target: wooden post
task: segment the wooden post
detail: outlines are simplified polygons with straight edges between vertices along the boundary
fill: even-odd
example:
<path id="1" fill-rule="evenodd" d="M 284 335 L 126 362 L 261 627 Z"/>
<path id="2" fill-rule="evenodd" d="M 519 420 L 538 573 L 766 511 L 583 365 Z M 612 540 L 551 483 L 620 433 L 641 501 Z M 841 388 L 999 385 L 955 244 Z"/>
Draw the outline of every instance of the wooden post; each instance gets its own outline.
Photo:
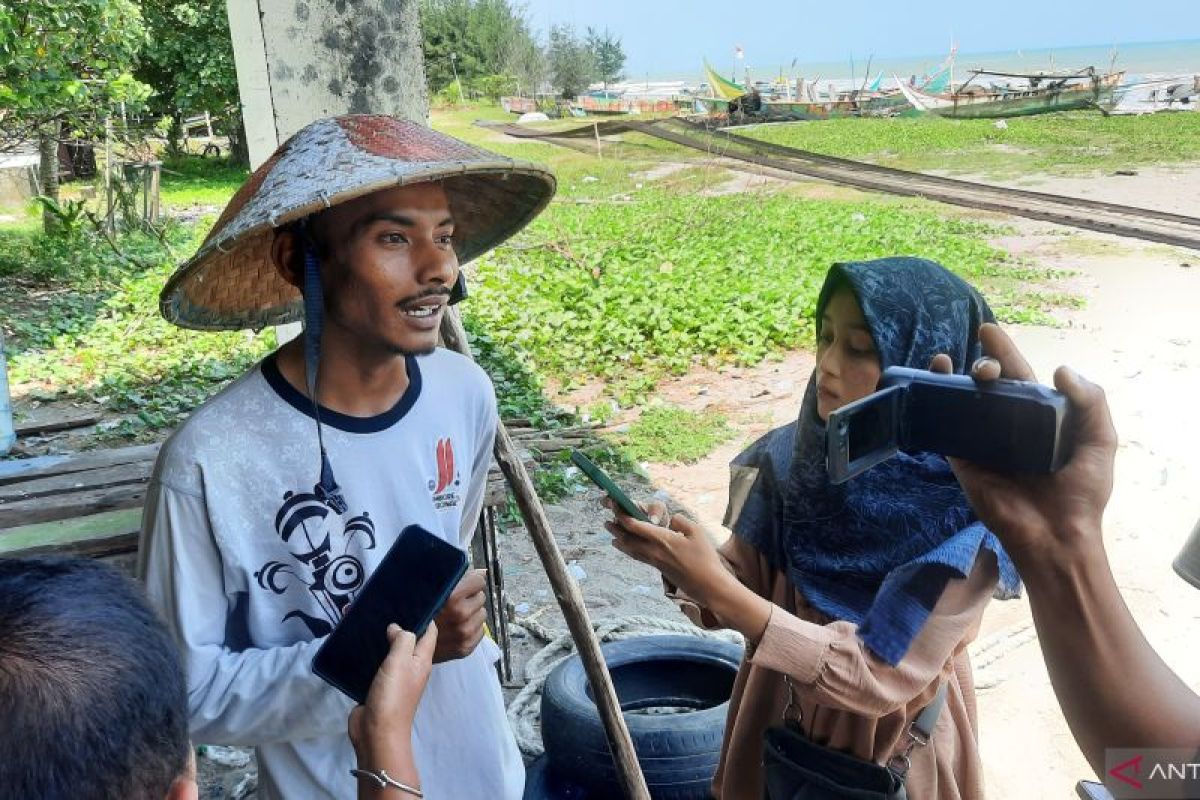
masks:
<path id="1" fill-rule="evenodd" d="M 513 491 L 524 522 L 531 536 L 580 655 L 589 683 L 593 690 L 609 744 L 626 796 L 632 800 L 649 800 L 650 796 L 624 720 L 616 693 L 579 588 L 567 571 L 567 566 L 554 538 L 549 522 L 532 481 L 504 424 L 498 421 L 494 455 Z M 466 333 L 455 309 L 449 309 L 443 318 L 441 332 L 446 346 L 472 358 Z"/>
<path id="2" fill-rule="evenodd" d="M 597 158 L 602 158 L 601 147 L 601 142 L 598 131 L 598 122 L 593 121 L 593 128 L 596 146 L 597 154 Z"/>

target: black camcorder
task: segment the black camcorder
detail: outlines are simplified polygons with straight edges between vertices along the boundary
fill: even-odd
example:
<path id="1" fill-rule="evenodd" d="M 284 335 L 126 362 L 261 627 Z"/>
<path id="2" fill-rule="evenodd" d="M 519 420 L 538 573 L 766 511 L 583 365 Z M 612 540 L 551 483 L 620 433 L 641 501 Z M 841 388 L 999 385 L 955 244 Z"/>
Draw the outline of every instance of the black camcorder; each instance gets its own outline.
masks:
<path id="1" fill-rule="evenodd" d="M 827 472 L 832 483 L 842 483 L 902 451 L 926 451 L 968 460 L 1006 472 L 1051 473 L 1060 468 L 1070 456 L 1066 424 L 1070 409 L 1065 395 L 1038 383 L 1002 379 L 982 384 L 965 375 L 950 375 L 892 366 L 884 371 L 876 392 L 830 413 L 827 425 Z"/>

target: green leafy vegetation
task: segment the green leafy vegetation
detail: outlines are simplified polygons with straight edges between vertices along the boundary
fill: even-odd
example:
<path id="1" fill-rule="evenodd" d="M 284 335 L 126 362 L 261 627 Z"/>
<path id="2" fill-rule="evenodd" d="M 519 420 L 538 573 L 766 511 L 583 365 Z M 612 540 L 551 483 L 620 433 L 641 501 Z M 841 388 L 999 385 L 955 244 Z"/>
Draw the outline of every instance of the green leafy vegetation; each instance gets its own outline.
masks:
<path id="1" fill-rule="evenodd" d="M 529 371 L 557 378 L 567 387 L 600 378 L 626 403 L 640 400 L 663 374 L 682 374 L 695 364 L 754 364 L 773 351 L 810 345 L 816 292 L 833 262 L 915 253 L 937 260 L 976 283 L 1000 282 L 1009 258 L 985 242 L 993 227 L 892 203 L 803 200 L 789 194 L 707 197 L 645 189 L 627 204 L 557 205 L 514 242 L 479 261 L 470 313 L 476 324 L 524 356 Z"/>
<path id="2" fill-rule="evenodd" d="M 208 114 L 215 133 L 228 139 L 229 147 L 243 164 L 248 161 L 228 18 L 225 6 L 210 0 L 138 0 L 149 36 L 139 54 L 136 76 L 156 90 L 148 102 L 152 113 L 166 119 L 167 154 L 177 157 L 183 150 L 185 117 Z"/>
<path id="3" fill-rule="evenodd" d="M 163 178 L 160 196 L 162 205 L 176 209 L 194 206 L 216 207 L 218 212 L 245 181 L 249 174 L 249 170 L 228 158 L 208 158 L 180 157 L 166 160 L 163 165 Z"/>
<path id="4" fill-rule="evenodd" d="M 718 445 L 731 438 L 736 433 L 722 415 L 707 411 L 698 413 L 674 406 L 664 404 L 647 407 L 621 438 L 622 447 L 634 460 L 661 463 L 692 463 L 702 458 Z"/>
<path id="5" fill-rule="evenodd" d="M 1200 126 L 1187 114 L 1124 115 L 1104 117 L 1094 111 L 1077 111 L 1008 119 L 1000 129 L 994 120 L 951 120 L 938 117 L 841 119 L 760 126 L 739 132 L 752 138 L 840 157 L 869 160 L 883 165 L 923 171 L 938 170 L 1006 177 L 1026 176 L 1032 173 L 1063 174 L 1200 160 Z"/>
<path id="6" fill-rule="evenodd" d="M 43 194 L 56 203 L 58 199 L 57 151 L 61 139 L 72 137 L 95 137 L 105 128 L 105 120 L 120 103 L 123 113 L 138 111 L 154 89 L 134 78 L 131 69 L 147 37 L 139 5 L 131 0 L 25 0 L 15 9 L 10 3 L 0 7 L 0 111 L 5 149 L 19 143 L 37 143 L 40 156 L 39 185 Z M 42 224 L 49 233 L 60 219 L 47 204 Z"/>
<path id="7" fill-rule="evenodd" d="M 60 315 L 38 315 L 36 323 L 26 318 L 9 363 L 10 380 L 25 392 L 49 398 L 63 394 L 95 401 L 116 412 L 133 414 L 134 418 L 115 433 L 126 435 L 172 427 L 195 407 L 275 346 L 273 332 L 203 333 L 181 329 L 166 322 L 157 312 L 158 293 L 174 266 L 168 260 L 145 272 L 127 274 L 103 300 L 94 294 L 80 305 L 60 305 Z"/>

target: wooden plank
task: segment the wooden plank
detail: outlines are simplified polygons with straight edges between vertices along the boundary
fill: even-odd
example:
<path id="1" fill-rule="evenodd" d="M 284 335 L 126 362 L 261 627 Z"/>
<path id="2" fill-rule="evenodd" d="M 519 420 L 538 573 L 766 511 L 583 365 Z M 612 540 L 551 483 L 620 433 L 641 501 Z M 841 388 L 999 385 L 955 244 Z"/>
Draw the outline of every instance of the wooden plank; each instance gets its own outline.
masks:
<path id="1" fill-rule="evenodd" d="M 45 433 L 68 430 L 90 426 L 95 424 L 101 420 L 101 415 L 89 415 L 76 418 L 49 420 L 18 427 L 14 430 L 18 438 L 39 435 Z"/>
<path id="2" fill-rule="evenodd" d="M 108 537 L 92 538 L 61 545 L 46 545 L 8 552 L 0 552 L 0 558 L 13 557 L 11 558 L 54 555 L 59 556 L 73 556 L 91 558 L 104 558 L 137 553 L 140 533 L 135 531 Z"/>
<path id="3" fill-rule="evenodd" d="M 26 474 L 34 470 L 39 470 L 58 465 L 71 459 L 73 455 L 67 454 L 51 455 L 24 458 L 13 458 L 0 460 L 0 484 L 13 477 L 19 480 Z"/>
<path id="4" fill-rule="evenodd" d="M 93 489 L 57 495 L 51 499 L 39 498 L 0 504 L 0 530 L 37 523 L 90 515 L 103 511 L 136 508 L 141 506 L 145 499 L 146 487 L 145 483 L 139 483 L 100 489 Z"/>
<path id="5" fill-rule="evenodd" d="M 93 489 L 99 489 L 126 484 L 147 482 L 153 470 L 153 461 L 141 461 L 105 468 L 88 470 L 0 485 L 0 504 L 42 497 L 48 498 L 64 493 Z"/>
<path id="6" fill-rule="evenodd" d="M 16 460 L 0 462 L 0 485 L 39 478 L 142 461 L 152 461 L 156 458 L 160 443 L 153 444 L 83 452 L 65 457 L 55 456 Z"/>
<path id="7" fill-rule="evenodd" d="M 141 509 L 124 509 L 71 519 L 27 525 L 0 531 L 0 556 L 8 556 L 56 553 L 96 556 L 135 550 L 141 519 Z"/>

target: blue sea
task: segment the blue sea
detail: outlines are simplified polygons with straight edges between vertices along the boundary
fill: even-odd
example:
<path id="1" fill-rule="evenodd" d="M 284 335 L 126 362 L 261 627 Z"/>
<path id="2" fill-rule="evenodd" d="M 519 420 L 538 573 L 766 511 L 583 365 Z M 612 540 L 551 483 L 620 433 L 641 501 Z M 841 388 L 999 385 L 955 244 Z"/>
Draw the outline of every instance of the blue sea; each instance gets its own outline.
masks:
<path id="1" fill-rule="evenodd" d="M 1200 74 L 1200 39 L 1187 41 L 1125 44 L 985 52 L 969 52 L 960 50 L 956 58 L 956 74 L 961 73 L 965 77 L 967 69 L 978 68 L 1016 72 L 1046 70 L 1068 70 L 1092 66 L 1106 72 L 1111 64 L 1126 72 L 1126 80 L 1133 81 L 1172 76 Z M 926 74 L 936 70 L 946 57 L 946 53 L 917 56 L 871 59 L 871 76 L 882 70 L 888 77 L 893 73 L 903 77 Z M 811 78 L 822 75 L 828 78 L 851 79 L 850 64 L 847 60 L 836 63 L 797 64 L 792 74 L 802 74 Z M 861 80 L 867 70 L 867 58 L 856 59 L 854 79 Z M 772 66 L 751 77 L 767 79 L 779 72 L 781 66 Z M 788 64 L 782 67 L 787 73 Z"/>
<path id="2" fill-rule="evenodd" d="M 1200 72 L 1200 39 L 1180 41 L 1100 45 L 1034 49 L 1018 49 L 984 52 L 959 51 L 956 58 L 956 72 L 977 68 L 1007 71 L 1065 70 L 1093 66 L 1105 72 L 1112 63 L 1131 78 L 1139 80 L 1170 76 L 1194 75 Z M 820 77 L 839 81 L 855 79 L 861 81 L 867 70 L 868 58 L 859 56 L 853 63 L 848 59 L 832 62 L 797 62 L 794 67 L 787 63 L 779 64 L 747 62 L 753 80 L 768 80 L 782 74 L 793 78 L 803 76 L 811 80 Z M 920 55 L 872 57 L 869 70 L 872 76 L 881 71 L 888 77 L 893 73 L 902 77 L 932 73 L 946 60 L 947 52 Z M 649 80 L 684 80 L 690 82 L 703 81 L 699 56 L 695 70 L 652 76 Z M 727 64 L 716 62 L 712 65 L 727 77 L 734 69 L 733 59 Z M 738 81 L 743 79 L 742 66 L 738 65 Z"/>

